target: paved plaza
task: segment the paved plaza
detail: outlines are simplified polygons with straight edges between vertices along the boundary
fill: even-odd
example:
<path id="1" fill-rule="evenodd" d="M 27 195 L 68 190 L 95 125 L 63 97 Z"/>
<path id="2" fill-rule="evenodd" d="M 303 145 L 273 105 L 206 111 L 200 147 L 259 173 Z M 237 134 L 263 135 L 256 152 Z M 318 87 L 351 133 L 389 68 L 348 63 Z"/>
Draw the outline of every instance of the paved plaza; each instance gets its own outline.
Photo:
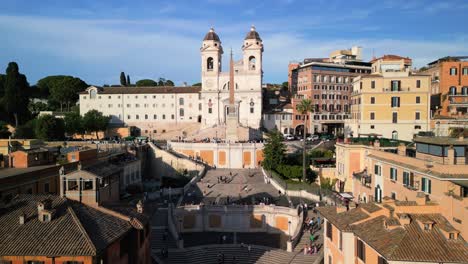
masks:
<path id="1" fill-rule="evenodd" d="M 195 185 L 190 188 L 185 194 L 182 204 L 216 204 L 220 205 L 225 204 L 259 204 L 261 203 L 285 206 L 289 205 L 286 197 L 278 192 L 273 186 L 264 182 L 262 171 L 257 169 L 215 169 L 208 171 L 204 177 Z"/>

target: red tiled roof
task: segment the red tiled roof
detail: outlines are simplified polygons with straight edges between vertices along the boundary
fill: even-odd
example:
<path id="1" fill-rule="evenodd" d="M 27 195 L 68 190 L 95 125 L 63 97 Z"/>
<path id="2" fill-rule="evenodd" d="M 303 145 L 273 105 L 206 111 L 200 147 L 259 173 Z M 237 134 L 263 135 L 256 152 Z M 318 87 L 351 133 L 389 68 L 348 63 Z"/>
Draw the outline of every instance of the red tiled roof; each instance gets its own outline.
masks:
<path id="1" fill-rule="evenodd" d="M 417 262 L 434 262 L 438 263 L 445 262 L 468 263 L 468 246 L 463 238 L 459 236 L 455 239 L 447 239 L 442 231 L 447 232 L 459 232 L 440 214 L 408 214 L 411 220 L 410 224 L 402 225 L 398 219 L 394 217 L 378 216 L 371 219 L 368 215 L 362 218 L 362 209 L 374 211 L 375 207 L 362 204 L 357 208 L 338 213 L 335 207 L 323 207 L 318 209 L 325 219 L 343 231 L 353 232 L 356 236 L 380 254 L 388 261 Z M 423 230 L 417 221 L 434 223 L 433 228 L 429 230 Z"/>
<path id="2" fill-rule="evenodd" d="M 72 201 L 62 197 L 49 195 L 21 195 L 6 204 L 0 202 L 0 256 L 95 256 L 105 249 L 112 243 L 126 234 L 133 228 L 131 222 L 77 202 Z M 50 222 L 42 222 L 38 220 L 37 203 L 48 198 L 51 202 L 51 209 L 55 212 Z M 22 214 L 26 215 L 25 223 L 21 225 L 18 218 Z"/>
<path id="3" fill-rule="evenodd" d="M 404 57 L 397 55 L 393 55 L 389 54 L 387 55 L 383 55 L 382 57 L 371 60 L 371 64 L 372 63 L 378 60 L 390 61 L 393 60 L 402 60 L 402 59 L 408 64 L 412 62 L 412 60 L 408 57 Z"/>

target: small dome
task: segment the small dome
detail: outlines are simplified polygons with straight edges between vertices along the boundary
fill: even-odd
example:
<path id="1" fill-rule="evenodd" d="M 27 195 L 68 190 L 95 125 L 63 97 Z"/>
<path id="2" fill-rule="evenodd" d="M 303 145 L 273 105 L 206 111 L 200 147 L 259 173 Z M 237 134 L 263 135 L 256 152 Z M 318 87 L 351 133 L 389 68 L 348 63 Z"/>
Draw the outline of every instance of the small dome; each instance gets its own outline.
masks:
<path id="1" fill-rule="evenodd" d="M 262 41 L 262 40 L 259 35 L 254 26 L 252 26 L 250 30 L 247 35 L 246 34 L 245 40 L 252 39 L 253 39 L 257 40 Z"/>
<path id="2" fill-rule="evenodd" d="M 205 41 L 208 40 L 220 41 L 220 39 L 218 35 L 214 32 L 214 28 L 212 26 L 209 31 L 205 36 L 203 40 Z"/>

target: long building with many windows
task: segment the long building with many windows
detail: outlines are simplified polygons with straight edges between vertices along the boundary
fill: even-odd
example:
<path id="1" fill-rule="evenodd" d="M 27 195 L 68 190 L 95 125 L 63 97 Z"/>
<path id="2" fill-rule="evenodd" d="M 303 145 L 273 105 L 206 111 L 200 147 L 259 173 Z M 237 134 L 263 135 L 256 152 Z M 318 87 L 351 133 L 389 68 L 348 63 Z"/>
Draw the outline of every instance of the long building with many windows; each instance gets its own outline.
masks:
<path id="1" fill-rule="evenodd" d="M 355 78 L 353 84 L 353 89 L 351 95 L 351 112 L 350 119 L 346 120 L 345 127 L 347 136 L 357 136 L 375 134 L 387 138 L 400 139 L 410 141 L 417 132 L 430 130 L 430 75 L 411 73 L 411 59 L 393 55 L 386 55 L 372 61 L 372 74 L 364 75 Z"/>
<path id="2" fill-rule="evenodd" d="M 343 129 L 344 119 L 348 118 L 349 112 L 349 101 L 352 89 L 353 78 L 363 74 L 369 74 L 371 71 L 370 63 L 362 62 L 360 47 L 354 47 L 350 50 L 340 50 L 332 52 L 329 58 L 321 59 L 305 59 L 303 63 L 290 63 L 289 68 L 289 89 L 294 96 L 292 101 L 293 109 L 295 109 L 302 99 L 308 99 L 312 100 L 314 107 L 314 113 L 307 117 L 307 131 L 314 133 L 343 133 Z M 295 110 L 294 111 L 293 124 L 296 134 L 302 134 L 304 121 L 302 116 Z"/>

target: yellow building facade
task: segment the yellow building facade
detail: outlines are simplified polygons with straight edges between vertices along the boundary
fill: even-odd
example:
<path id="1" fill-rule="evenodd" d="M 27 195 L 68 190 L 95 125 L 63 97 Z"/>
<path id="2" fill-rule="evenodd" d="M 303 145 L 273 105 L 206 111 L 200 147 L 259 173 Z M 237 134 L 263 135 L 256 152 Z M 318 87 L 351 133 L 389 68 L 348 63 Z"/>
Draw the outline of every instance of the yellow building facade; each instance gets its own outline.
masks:
<path id="1" fill-rule="evenodd" d="M 345 124 L 345 131 L 354 137 L 363 135 L 376 134 L 384 137 L 410 141 L 414 135 L 421 131 L 429 131 L 430 127 L 430 91 L 431 77 L 427 75 L 417 74 L 410 73 L 411 61 L 409 58 L 405 58 L 393 55 L 386 55 L 378 59 L 372 60 L 372 74 L 361 76 L 354 79 L 351 100 L 351 119 L 348 119 Z"/>

